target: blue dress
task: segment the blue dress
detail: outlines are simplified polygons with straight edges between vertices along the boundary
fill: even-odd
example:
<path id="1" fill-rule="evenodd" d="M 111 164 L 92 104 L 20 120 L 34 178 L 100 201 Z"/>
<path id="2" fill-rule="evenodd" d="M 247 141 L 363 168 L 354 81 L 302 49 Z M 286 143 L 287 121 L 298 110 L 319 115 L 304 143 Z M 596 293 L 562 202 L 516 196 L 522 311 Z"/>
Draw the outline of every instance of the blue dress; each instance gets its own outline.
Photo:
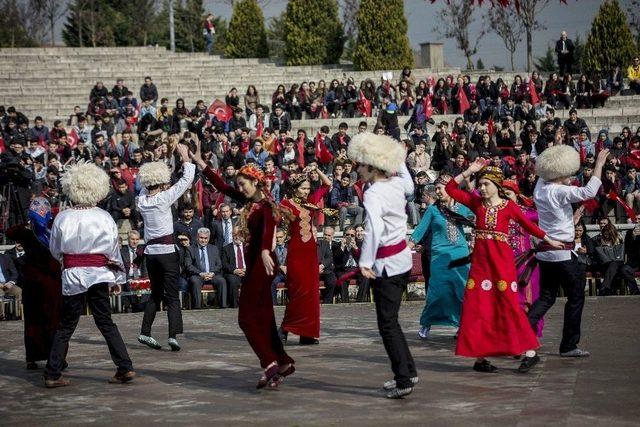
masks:
<path id="1" fill-rule="evenodd" d="M 466 283 L 470 268 L 469 263 L 453 267 L 449 267 L 452 261 L 460 260 L 469 256 L 469 250 L 462 225 L 456 225 L 437 204 L 433 204 L 425 212 L 421 221 L 412 234 L 411 240 L 419 242 L 427 232 L 431 232 L 432 236 L 431 247 L 431 275 L 426 296 L 426 303 L 420 319 L 421 326 L 428 327 L 435 325 L 459 326 L 462 302 Z M 456 203 L 449 210 L 468 218 L 473 218 L 473 213 L 462 204 Z"/>

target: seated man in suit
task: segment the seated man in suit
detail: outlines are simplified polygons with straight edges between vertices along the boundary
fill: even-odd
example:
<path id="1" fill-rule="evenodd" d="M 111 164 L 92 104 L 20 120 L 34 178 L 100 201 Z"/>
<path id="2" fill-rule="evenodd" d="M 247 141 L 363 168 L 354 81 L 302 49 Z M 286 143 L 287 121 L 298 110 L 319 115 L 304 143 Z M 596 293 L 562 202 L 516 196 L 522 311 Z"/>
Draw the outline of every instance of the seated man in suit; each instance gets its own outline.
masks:
<path id="1" fill-rule="evenodd" d="M 334 248 L 334 265 L 337 278 L 337 285 L 341 286 L 341 298 L 342 302 L 349 302 L 349 295 L 348 288 L 350 279 L 356 279 L 358 288 L 357 302 L 364 302 L 368 300 L 369 288 L 369 280 L 363 277 L 358 266 L 358 261 L 360 254 L 360 248 L 357 248 L 355 227 L 351 226 L 347 226 L 344 231 L 342 242 Z"/>
<path id="2" fill-rule="evenodd" d="M 274 250 L 277 260 L 277 266 L 274 279 L 271 285 L 273 305 L 276 305 L 277 301 L 277 285 L 280 283 L 285 282 L 287 269 L 286 264 L 287 253 L 286 240 L 286 236 L 284 230 L 277 230 L 275 237 L 276 241 L 276 245 Z"/>
<path id="3" fill-rule="evenodd" d="M 199 276 L 200 272 L 196 264 L 196 259 L 194 249 L 191 244 L 191 240 L 189 235 L 183 232 L 177 235 L 180 273 L 179 280 L 179 287 L 182 293 L 190 296 L 191 305 L 191 309 L 198 309 L 202 308 L 201 299 L 201 290 L 199 287 L 196 291 L 192 288 L 190 278 L 194 276 Z M 183 298 L 183 308 L 185 305 L 185 301 Z"/>
<path id="4" fill-rule="evenodd" d="M 206 284 L 213 285 L 217 292 L 217 301 L 219 308 L 226 308 L 228 304 L 227 301 L 227 284 L 222 274 L 222 262 L 217 247 L 209 243 L 210 241 L 210 229 L 202 227 L 197 231 L 197 242 L 194 248 L 196 264 L 200 275 L 194 275 L 189 278 L 189 283 L 194 295 L 201 293 L 202 286 Z M 209 298 L 208 305 L 212 302 Z"/>
<path id="5" fill-rule="evenodd" d="M 140 234 L 138 231 L 132 230 L 127 233 L 127 245 L 121 246 L 121 255 L 124 265 L 127 281 L 123 286 L 123 290 L 127 292 L 131 292 L 130 281 L 143 278 L 148 278 L 146 267 L 146 263 L 143 256 L 144 246 L 139 244 Z M 125 313 L 131 311 L 136 312 L 142 311 L 150 295 L 135 296 L 122 296 L 122 306 Z"/>
<path id="6" fill-rule="evenodd" d="M 319 267 L 320 281 L 324 282 L 324 289 L 322 293 L 322 302 L 326 304 L 332 303 L 337 279 L 334 269 L 333 251 L 332 247 L 333 241 L 334 229 L 330 227 L 325 227 L 324 232 L 324 238 L 320 239 L 317 239 L 317 229 L 314 227 L 313 231 L 317 241 L 317 251 Z"/>
<path id="7" fill-rule="evenodd" d="M 221 253 L 223 247 L 233 242 L 233 230 L 234 222 L 232 219 L 232 207 L 228 204 L 225 203 L 220 205 L 220 219 L 215 219 L 212 221 L 211 232 L 211 242 L 217 246 Z"/>
<path id="8" fill-rule="evenodd" d="M 229 307 L 233 308 L 238 307 L 239 290 L 246 273 L 246 268 L 243 236 L 238 227 L 234 227 L 232 232 L 233 242 L 223 247 L 222 254 L 222 265 L 224 274 L 229 292 L 228 299 Z"/>
<path id="9" fill-rule="evenodd" d="M 9 255 L 2 253 L 0 256 L 0 297 L 9 296 L 14 296 L 19 301 L 22 297 L 22 289 L 16 284 L 18 280 L 18 272 L 13 261 Z M 4 315 L 1 312 L 0 315 Z"/>

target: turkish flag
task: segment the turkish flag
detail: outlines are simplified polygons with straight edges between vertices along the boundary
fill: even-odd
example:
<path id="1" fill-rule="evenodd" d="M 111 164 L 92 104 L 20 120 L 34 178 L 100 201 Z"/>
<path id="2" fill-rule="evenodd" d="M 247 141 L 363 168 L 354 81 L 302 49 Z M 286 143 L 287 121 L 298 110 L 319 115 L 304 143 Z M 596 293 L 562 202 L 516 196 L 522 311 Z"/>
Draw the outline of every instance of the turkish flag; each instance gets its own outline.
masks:
<path id="1" fill-rule="evenodd" d="M 220 122 L 226 122 L 230 121 L 233 116 L 233 110 L 227 105 L 222 101 L 216 98 L 210 105 L 207 110 L 207 114 L 215 116 Z"/>
<path id="2" fill-rule="evenodd" d="M 67 138 L 68 144 L 71 149 L 75 148 L 79 140 L 79 137 L 75 129 L 72 129 L 70 133 L 68 134 Z"/>
<path id="3" fill-rule="evenodd" d="M 612 190 L 607 194 L 608 199 L 615 201 L 622 207 L 630 220 L 634 223 L 636 222 L 636 214 L 633 208 L 626 204 L 624 200 L 614 191 Z"/>
<path id="4" fill-rule="evenodd" d="M 431 117 L 433 112 L 433 108 L 432 104 L 431 95 L 427 94 L 422 98 L 424 98 L 423 103 L 423 110 L 426 120 L 429 120 Z"/>
<path id="5" fill-rule="evenodd" d="M 372 106 L 371 101 L 366 98 L 363 92 L 364 91 L 359 91 L 359 99 L 357 103 L 357 107 L 359 111 L 362 115 L 364 117 L 371 117 L 372 115 Z"/>
<path id="6" fill-rule="evenodd" d="M 6 150 L 6 148 L 4 140 L 2 136 L 0 134 L 0 154 L 5 152 Z"/>
<path id="7" fill-rule="evenodd" d="M 333 155 L 329 151 L 326 145 L 322 140 L 319 133 L 318 133 L 315 140 L 316 156 L 317 160 L 324 165 L 331 163 L 333 160 Z"/>
<path id="8" fill-rule="evenodd" d="M 459 103 L 459 110 L 458 114 L 464 114 L 465 111 L 470 108 L 470 104 L 467 98 L 466 94 L 463 87 L 462 86 L 458 88 L 458 89 L 456 97 Z"/>
<path id="9" fill-rule="evenodd" d="M 529 79 L 528 86 L 530 96 L 531 100 L 531 104 L 534 105 L 539 104 L 540 100 L 537 93 L 534 81 L 531 79 Z"/>

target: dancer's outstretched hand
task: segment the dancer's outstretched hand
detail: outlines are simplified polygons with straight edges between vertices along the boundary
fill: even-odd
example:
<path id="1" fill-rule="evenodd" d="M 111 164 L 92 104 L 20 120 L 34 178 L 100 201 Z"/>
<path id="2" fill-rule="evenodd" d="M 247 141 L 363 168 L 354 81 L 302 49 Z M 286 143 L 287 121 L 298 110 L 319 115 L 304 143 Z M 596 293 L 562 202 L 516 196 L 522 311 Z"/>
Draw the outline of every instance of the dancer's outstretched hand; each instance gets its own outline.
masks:
<path id="1" fill-rule="evenodd" d="M 270 250 L 263 250 L 261 254 L 263 263 L 265 267 L 265 270 L 268 276 L 270 276 L 274 275 L 274 270 L 275 264 L 270 254 Z"/>
<path id="2" fill-rule="evenodd" d="M 370 268 L 366 267 L 360 267 L 361 273 L 365 278 L 374 280 L 376 279 L 376 275 L 374 271 Z"/>

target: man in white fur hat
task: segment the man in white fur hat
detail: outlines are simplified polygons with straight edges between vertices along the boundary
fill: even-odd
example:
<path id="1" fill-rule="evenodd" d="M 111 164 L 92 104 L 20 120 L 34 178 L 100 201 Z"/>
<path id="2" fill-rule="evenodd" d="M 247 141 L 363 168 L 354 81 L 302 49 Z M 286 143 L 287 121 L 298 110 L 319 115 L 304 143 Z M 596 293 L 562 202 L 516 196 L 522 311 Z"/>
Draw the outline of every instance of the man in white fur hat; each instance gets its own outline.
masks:
<path id="1" fill-rule="evenodd" d="M 116 375 L 108 382 L 123 383 L 133 380 L 135 373 L 125 345 L 117 327 L 112 321 L 110 312 L 109 287 L 126 281 L 121 257 L 117 226 L 109 213 L 95 206 L 109 194 L 110 185 L 109 178 L 102 169 L 93 164 L 80 164 L 67 170 L 61 180 L 63 191 L 73 204 L 72 208 L 63 211 L 58 214 L 52 226 L 50 238 L 51 255 L 62 263 L 62 276 L 63 310 L 60 323 L 54 337 L 44 377 L 46 388 L 64 387 L 70 383 L 62 374 L 69 341 L 75 330 L 84 307 L 85 298 L 96 324 L 108 346 L 111 357 L 117 368 Z"/>
<path id="2" fill-rule="evenodd" d="M 349 158 L 358 163 L 358 172 L 363 179 L 371 184 L 364 194 L 364 205 L 366 210 L 365 235 L 361 250 L 359 264 L 363 277 L 375 280 L 373 290 L 379 331 L 391 363 L 394 374 L 394 380 L 388 381 L 383 386 L 387 392 L 386 397 L 393 399 L 401 398 L 410 394 L 418 380 L 415 364 L 398 320 L 398 316 L 402 295 L 407 285 L 412 264 L 412 256 L 406 242 L 407 229 L 406 198 L 412 195 L 414 190 L 413 182 L 405 164 L 406 151 L 396 140 L 386 136 L 369 133 L 357 134 L 351 141 L 348 150 Z"/>
<path id="3" fill-rule="evenodd" d="M 536 173 L 539 177 L 534 192 L 534 201 L 539 215 L 539 227 L 546 232 L 549 238 L 565 243 L 565 250 L 558 250 L 542 245 L 538 246 L 536 256 L 540 269 L 540 296 L 528 312 L 528 318 L 534 330 L 536 325 L 554 303 L 560 286 L 568 298 L 565 305 L 563 334 L 559 349 L 561 357 L 587 357 L 590 353 L 577 347 L 580 339 L 581 317 L 584 304 L 584 292 L 585 278 L 578 265 L 576 256 L 573 252 L 574 228 L 572 204 L 586 201 L 595 197 L 601 185 L 601 174 L 610 150 L 602 150 L 598 155 L 592 177 L 585 187 L 570 186 L 571 178 L 580 168 L 580 154 L 572 147 L 565 145 L 549 147 L 536 159 Z M 537 355 L 527 354 L 518 371 L 525 372 L 539 360 Z"/>
<path id="4" fill-rule="evenodd" d="M 151 285 L 152 295 L 145 307 L 141 330 L 138 341 L 155 349 L 161 349 L 160 345 L 151 335 L 151 329 L 162 300 L 166 302 L 168 322 L 168 344 L 173 351 L 179 351 L 180 347 L 176 337 L 183 332 L 183 326 L 179 295 L 179 255 L 176 249 L 174 238 L 173 220 L 171 207 L 191 186 L 195 173 L 195 165 L 192 164 L 188 154 L 188 146 L 178 143 L 176 150 L 182 160 L 183 166 L 182 176 L 174 185 L 170 186 L 171 172 L 164 162 L 147 162 L 139 169 L 138 178 L 143 188 L 135 203 L 143 218 L 145 246 L 144 252 Z"/>

